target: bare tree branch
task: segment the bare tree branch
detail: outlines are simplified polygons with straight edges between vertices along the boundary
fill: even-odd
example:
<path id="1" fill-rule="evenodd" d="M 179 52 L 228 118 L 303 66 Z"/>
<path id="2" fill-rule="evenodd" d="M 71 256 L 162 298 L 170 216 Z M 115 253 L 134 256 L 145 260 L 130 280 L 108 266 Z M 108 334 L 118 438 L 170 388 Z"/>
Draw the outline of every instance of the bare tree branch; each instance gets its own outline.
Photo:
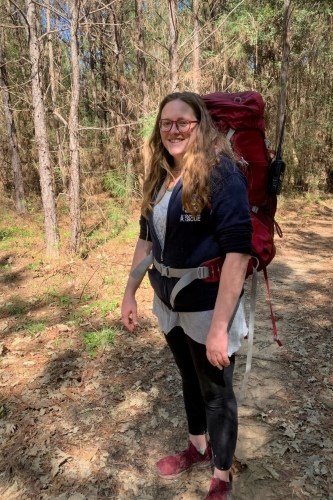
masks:
<path id="1" fill-rule="evenodd" d="M 56 108 L 55 110 L 52 110 L 53 115 L 62 123 L 67 127 L 68 127 L 68 123 L 64 118 L 59 112 Z"/>
<path id="2" fill-rule="evenodd" d="M 231 15 L 240 5 L 244 3 L 245 0 L 241 0 L 228 14 L 223 20 L 216 28 L 216 29 L 209 33 L 209 35 L 200 42 L 199 46 L 194 48 L 185 55 L 179 64 L 178 69 L 180 69 L 184 63 L 187 58 L 192 54 L 195 49 L 195 48 L 199 48 L 202 45 L 214 34 L 224 25 L 227 20 Z"/>
<path id="3" fill-rule="evenodd" d="M 79 127 L 80 132 L 81 131 L 86 130 L 91 130 L 106 131 L 124 127 L 128 127 L 134 125 L 140 124 L 142 122 L 140 121 L 134 121 L 136 122 L 131 122 L 123 124 L 118 124 L 113 126 L 107 127 Z"/>
<path id="4" fill-rule="evenodd" d="M 237 39 L 235 36 L 227 45 L 224 49 L 213 57 L 210 57 L 208 61 L 204 64 L 200 66 L 200 68 L 201 70 L 212 63 L 215 60 L 221 57 L 221 55 L 225 53 L 225 51 L 230 49 L 232 46 L 236 44 L 237 40 Z"/>
<path id="5" fill-rule="evenodd" d="M 137 46 L 137 45 L 133 40 L 133 44 L 136 49 L 146 55 L 150 57 L 160 64 L 163 67 L 167 70 L 169 70 L 168 66 L 167 66 L 159 59 L 153 55 L 147 52 L 141 48 Z"/>
<path id="6" fill-rule="evenodd" d="M 9 0 L 9 1 L 20 13 L 26 22 L 26 23 L 29 27 L 29 23 L 27 18 L 25 14 L 22 10 L 16 3 L 16 2 L 13 1 L 15 0 Z"/>
<path id="7" fill-rule="evenodd" d="M 67 17 L 59 11 L 53 7 L 50 7 L 43 3 L 41 3 L 35 0 L 33 0 L 33 2 L 34 4 L 46 9 L 48 9 L 52 12 L 60 17 L 61 17 L 69 23 L 70 23 L 70 21 L 68 17 Z M 13 0 L 9 0 L 11 1 Z"/>
<path id="8" fill-rule="evenodd" d="M 27 28 L 25 27 L 27 26 L 19 25 L 10 25 L 0 24 L 1 29 L 2 28 L 17 29 Z"/>

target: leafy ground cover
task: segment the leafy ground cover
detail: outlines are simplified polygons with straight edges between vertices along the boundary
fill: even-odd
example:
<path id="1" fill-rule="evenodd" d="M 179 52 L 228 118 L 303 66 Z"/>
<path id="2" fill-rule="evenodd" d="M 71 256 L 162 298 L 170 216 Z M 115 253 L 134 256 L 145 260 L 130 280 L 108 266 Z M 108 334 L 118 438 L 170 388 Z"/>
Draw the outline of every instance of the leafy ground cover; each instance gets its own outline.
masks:
<path id="1" fill-rule="evenodd" d="M 152 293 L 146 278 L 138 294 L 140 309 L 140 325 L 135 335 L 125 332 L 120 323 L 119 303 L 127 276 L 136 233 L 136 215 L 132 217 L 115 238 L 101 237 L 102 227 L 98 226 L 98 240 L 90 242 L 82 259 L 64 255 L 57 263 L 46 262 L 43 256 L 42 220 L 33 214 L 21 220 L 5 205 L 0 217 L 0 498 L 5 499 L 41 499 L 76 500 L 109 498 L 114 499 L 171 499 L 194 500 L 203 498 L 209 485 L 210 471 L 185 474 L 175 481 L 161 481 L 154 473 L 153 463 L 164 454 L 186 446 L 186 431 L 179 378 L 151 312 Z M 333 200 L 285 200 L 280 205 L 278 218 L 284 233 L 283 239 L 277 241 L 278 255 L 270 267 L 271 294 L 283 347 L 279 348 L 272 340 L 270 317 L 263 282 L 260 287 L 257 307 L 253 364 L 245 399 L 239 410 L 240 422 L 238 443 L 234 466 L 234 499 L 241 500 L 292 499 L 333 499 L 333 447 L 332 296 Z M 237 358 L 236 391 L 240 392 L 246 360 L 246 340 Z M 86 224 L 94 227 L 96 222 L 90 219 Z"/>

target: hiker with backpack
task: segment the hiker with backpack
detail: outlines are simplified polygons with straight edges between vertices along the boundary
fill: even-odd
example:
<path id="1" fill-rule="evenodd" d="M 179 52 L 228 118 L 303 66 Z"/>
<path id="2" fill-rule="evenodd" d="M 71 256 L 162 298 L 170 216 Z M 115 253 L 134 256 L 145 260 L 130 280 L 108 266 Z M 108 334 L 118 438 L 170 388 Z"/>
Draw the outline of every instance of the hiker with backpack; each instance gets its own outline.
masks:
<path id="1" fill-rule="evenodd" d="M 213 463 L 214 473 L 206 499 L 230 500 L 232 484 L 231 467 L 237 440 L 237 404 L 233 389 L 233 375 L 236 353 L 247 330 L 241 297 L 250 254 L 252 229 L 245 177 L 237 166 L 229 143 L 215 127 L 203 101 L 196 93 L 184 92 L 167 95 L 161 102 L 150 142 L 150 167 L 144 183 L 140 232 L 134 253 L 131 271 L 124 294 L 121 310 L 123 324 L 130 331 L 134 331 L 137 321 L 137 306 L 135 295 L 143 277 L 147 262 L 153 264 L 148 273 L 154 292 L 153 311 L 173 355 L 182 379 L 183 394 L 189 434 L 188 447 L 183 451 L 160 459 L 156 464 L 156 470 L 161 478 L 172 479 L 193 468 L 209 467 Z"/>

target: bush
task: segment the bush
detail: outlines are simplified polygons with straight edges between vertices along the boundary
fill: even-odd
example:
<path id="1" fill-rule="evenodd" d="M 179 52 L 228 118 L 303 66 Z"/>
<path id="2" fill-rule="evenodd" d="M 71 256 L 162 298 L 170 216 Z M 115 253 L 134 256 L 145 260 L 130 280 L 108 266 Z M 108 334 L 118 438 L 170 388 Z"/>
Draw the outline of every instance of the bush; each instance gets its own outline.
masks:
<path id="1" fill-rule="evenodd" d="M 126 184 L 126 178 L 124 173 L 120 173 L 115 170 L 109 172 L 104 176 L 103 181 L 103 186 L 106 191 L 110 193 L 112 197 L 120 199 L 124 199 L 127 193 Z"/>

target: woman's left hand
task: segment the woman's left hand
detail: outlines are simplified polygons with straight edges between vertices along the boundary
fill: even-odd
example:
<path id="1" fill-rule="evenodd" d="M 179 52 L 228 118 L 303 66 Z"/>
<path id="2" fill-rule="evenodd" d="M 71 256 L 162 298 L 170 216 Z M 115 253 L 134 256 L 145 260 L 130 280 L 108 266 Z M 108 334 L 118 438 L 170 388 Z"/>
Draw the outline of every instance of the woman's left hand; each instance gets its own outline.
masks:
<path id="1" fill-rule="evenodd" d="M 214 366 L 222 370 L 225 366 L 226 367 L 230 365 L 230 361 L 228 355 L 228 331 L 217 331 L 211 330 L 207 336 L 206 347 L 206 351 L 207 357 L 210 363 Z"/>
<path id="2" fill-rule="evenodd" d="M 207 337 L 206 346 L 207 357 L 210 363 L 217 368 L 221 369 L 230 365 L 228 354 L 228 326 L 236 307 L 243 287 L 249 256 L 245 254 L 235 253 L 227 253 L 223 265 L 220 279 L 218 295 L 216 301 L 211 326 Z"/>

